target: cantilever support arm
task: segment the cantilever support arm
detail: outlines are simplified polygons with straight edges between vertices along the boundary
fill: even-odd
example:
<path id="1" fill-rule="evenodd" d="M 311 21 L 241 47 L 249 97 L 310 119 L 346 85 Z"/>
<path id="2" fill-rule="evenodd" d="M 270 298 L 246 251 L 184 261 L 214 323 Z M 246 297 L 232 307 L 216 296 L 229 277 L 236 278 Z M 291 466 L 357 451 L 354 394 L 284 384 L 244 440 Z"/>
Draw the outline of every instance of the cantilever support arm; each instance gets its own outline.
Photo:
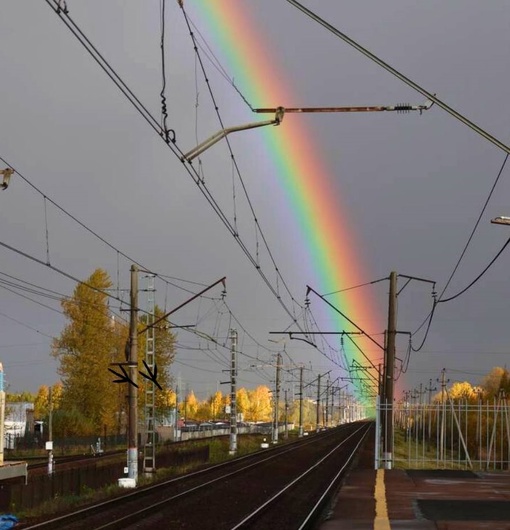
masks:
<path id="1" fill-rule="evenodd" d="M 145 333 L 148 329 L 153 328 L 160 322 L 166 319 L 166 318 L 194 300 L 220 283 L 222 284 L 224 289 L 226 285 L 226 277 L 223 277 L 207 287 L 184 302 L 175 308 L 170 311 L 166 313 L 151 324 L 146 326 L 142 329 L 138 331 L 138 335 Z"/>
<path id="2" fill-rule="evenodd" d="M 278 126 L 282 122 L 285 110 L 281 107 L 274 109 L 275 117 L 273 120 L 268 120 L 260 122 L 255 122 L 243 125 L 226 128 L 216 133 L 204 141 L 188 152 L 184 154 L 180 161 L 185 162 L 190 162 L 210 147 L 229 134 L 233 132 L 257 128 L 269 125 Z"/>
<path id="3" fill-rule="evenodd" d="M 288 107 L 284 108 L 285 113 L 333 113 L 372 112 L 394 111 L 398 113 L 406 113 L 412 111 L 418 111 L 421 115 L 423 111 L 431 109 L 434 101 L 428 100 L 423 104 L 417 105 L 405 104 L 401 104 L 386 106 L 356 106 L 334 107 L 298 107 L 292 108 Z M 253 112 L 258 113 L 272 113 L 276 111 L 276 108 L 269 107 L 265 108 L 257 108 L 253 109 Z"/>

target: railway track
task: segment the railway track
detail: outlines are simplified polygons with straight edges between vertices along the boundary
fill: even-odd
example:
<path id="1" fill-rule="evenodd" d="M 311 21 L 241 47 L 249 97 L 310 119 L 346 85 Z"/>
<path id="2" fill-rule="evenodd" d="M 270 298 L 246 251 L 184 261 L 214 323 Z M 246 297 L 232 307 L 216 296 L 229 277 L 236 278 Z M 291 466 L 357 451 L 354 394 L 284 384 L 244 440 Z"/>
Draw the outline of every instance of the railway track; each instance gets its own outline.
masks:
<path id="1" fill-rule="evenodd" d="M 59 456 L 55 457 L 53 463 L 56 468 L 66 465 L 71 464 L 76 467 L 82 464 L 86 464 L 92 461 L 99 459 L 106 460 L 111 457 L 115 457 L 126 453 L 126 449 L 110 451 L 98 455 L 86 454 L 77 455 Z M 28 471 L 47 470 L 48 466 L 48 460 L 42 458 L 28 463 Z"/>
<path id="2" fill-rule="evenodd" d="M 44 530 L 57 528 L 99 530 L 161 528 L 232 530 L 237 529 L 311 528 L 322 512 L 329 496 L 333 494 L 372 426 L 371 422 L 359 422 L 339 427 L 286 445 L 259 452 L 128 493 L 116 498 L 78 511 L 71 514 L 35 524 L 22 523 L 21 528 Z"/>

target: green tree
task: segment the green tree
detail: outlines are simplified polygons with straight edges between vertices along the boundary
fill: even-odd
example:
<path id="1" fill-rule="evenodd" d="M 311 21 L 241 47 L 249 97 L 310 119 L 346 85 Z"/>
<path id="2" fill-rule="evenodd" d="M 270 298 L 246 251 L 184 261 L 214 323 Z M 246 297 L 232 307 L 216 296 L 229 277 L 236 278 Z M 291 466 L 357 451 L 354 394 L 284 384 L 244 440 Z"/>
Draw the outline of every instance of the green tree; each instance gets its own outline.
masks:
<path id="1" fill-rule="evenodd" d="M 127 334 L 127 325 L 116 323 L 109 313 L 107 290 L 113 285 L 106 271 L 97 268 L 86 281 L 77 285 L 71 298 L 61 301 L 62 308 L 68 323 L 58 338 L 53 341 L 52 354 L 60 363 L 58 370 L 63 384 L 61 416 L 67 418 L 62 424 L 69 420 L 69 431 L 72 422 L 74 434 L 79 434 L 79 420 L 83 419 L 84 431 L 93 428 L 96 433 L 101 433 L 105 427 L 110 430 L 115 427 L 121 412 L 124 392 L 119 392 L 118 386 L 112 382 L 112 375 L 108 370 L 110 363 L 125 361 L 125 345 Z M 59 434 L 60 421 L 55 422 L 55 433 Z"/>

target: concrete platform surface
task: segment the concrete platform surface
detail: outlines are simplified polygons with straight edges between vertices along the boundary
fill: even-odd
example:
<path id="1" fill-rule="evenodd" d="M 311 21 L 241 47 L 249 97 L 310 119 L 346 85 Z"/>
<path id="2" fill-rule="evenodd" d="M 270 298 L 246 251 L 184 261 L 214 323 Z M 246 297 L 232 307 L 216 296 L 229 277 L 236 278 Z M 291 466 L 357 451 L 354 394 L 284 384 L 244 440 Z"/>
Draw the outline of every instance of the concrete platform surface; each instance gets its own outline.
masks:
<path id="1" fill-rule="evenodd" d="M 429 530 L 477 530 L 481 529 L 500 530 L 510 530 L 510 472 L 481 472 L 438 470 L 372 470 L 365 467 L 359 467 L 350 472 L 340 491 L 328 520 L 320 526 L 321 530 Z"/>

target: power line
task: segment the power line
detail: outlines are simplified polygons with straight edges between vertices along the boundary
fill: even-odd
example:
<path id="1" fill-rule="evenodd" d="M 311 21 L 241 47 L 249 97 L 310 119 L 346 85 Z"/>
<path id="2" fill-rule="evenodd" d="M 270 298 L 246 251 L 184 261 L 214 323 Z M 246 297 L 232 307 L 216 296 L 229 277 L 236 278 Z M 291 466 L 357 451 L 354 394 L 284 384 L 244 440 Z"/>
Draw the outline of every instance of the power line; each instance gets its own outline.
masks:
<path id="1" fill-rule="evenodd" d="M 506 155 L 499 171 L 480 213 L 473 229 L 459 258 L 448 280 L 439 297 L 441 302 L 441 298 L 448 287 L 460 264 L 475 233 L 481 221 L 483 214 L 484 214 L 489 202 L 498 183 L 506 164 L 510 154 L 506 154 Z"/>
<path id="2" fill-rule="evenodd" d="M 339 38 L 348 44 L 415 90 L 426 97 L 465 125 L 466 125 L 478 134 L 508 154 L 510 154 L 510 148 L 477 125 L 472 122 L 439 99 L 436 95 L 429 92 L 416 83 L 402 74 L 365 48 L 330 24 L 315 13 L 305 7 L 295 0 L 286 0 L 291 4 Z"/>
<path id="3" fill-rule="evenodd" d="M 81 284 L 112 299 L 119 301 L 122 305 L 123 300 L 111 294 L 84 281 L 80 280 L 72 275 L 48 263 L 46 263 L 39 259 L 4 242 L 0 241 L 0 246 L 5 248 L 26 258 L 48 268 L 69 279 L 78 284 Z"/>
<path id="4" fill-rule="evenodd" d="M 455 299 L 464 293 L 476 283 L 481 279 L 481 278 L 489 269 L 499 257 L 508 245 L 510 242 L 510 237 L 500 250 L 481 273 L 469 284 L 462 290 L 453 296 L 445 299 L 441 299 L 436 303 L 443 303 L 451 301 Z"/>
<path id="5" fill-rule="evenodd" d="M 367 286 L 375 284 L 389 279 L 389 277 L 385 277 L 380 279 L 360 284 L 342 289 L 327 293 L 321 295 L 325 297 L 351 290 Z"/>
<path id="6" fill-rule="evenodd" d="M 157 121 L 134 94 L 111 66 L 71 18 L 67 10 L 62 10 L 57 0 L 45 0 L 52 10 L 56 13 L 66 26 L 119 89 L 156 133 L 163 139 L 164 134 Z M 183 164 L 185 170 L 195 183 L 221 221 L 234 238 L 256 270 L 273 295 L 290 317 L 295 319 L 293 312 L 289 309 L 278 291 L 262 269 L 257 259 L 253 256 L 243 240 L 232 225 L 201 177 L 195 168 L 190 164 Z M 176 142 L 164 142 L 181 162 L 184 153 L 178 146 Z M 266 243 L 266 247 L 273 262 L 278 276 L 283 280 Z M 297 303 L 289 292 L 292 302 Z"/>
<path id="7" fill-rule="evenodd" d="M 236 160 L 228 137 L 225 137 L 228 150 L 237 175 L 241 185 L 255 224 L 261 236 L 271 261 L 277 274 L 277 278 L 281 280 L 285 288 L 293 303 L 299 305 L 293 296 L 288 286 L 280 272 L 277 265 L 264 233 L 259 223 L 250 197 L 240 170 Z M 181 4 L 183 14 L 199 63 L 203 75 L 219 122 L 222 129 L 226 129 L 214 94 L 210 83 L 201 57 L 197 47 L 195 37 L 190 25 L 186 11 Z"/>
<path id="8" fill-rule="evenodd" d="M 51 335 L 49 335 L 33 327 L 26 323 L 16 319 L 0 311 L 0 315 L 8 319 L 37 333 L 41 335 L 51 339 L 55 339 L 56 338 Z M 19 347 L 22 345 L 14 345 L 13 346 Z M 0 346 L 1 347 L 6 347 L 4 346 Z"/>
<path id="9" fill-rule="evenodd" d="M 0 155 L 0 160 L 6 165 L 13 169 L 18 176 L 46 201 L 50 203 L 66 216 L 77 224 L 112 250 L 129 261 L 139 266 L 143 270 L 151 273 L 158 277 L 164 282 L 186 292 L 193 292 L 167 280 L 167 278 L 192 285 L 204 285 L 204 284 L 170 276 L 157 272 L 151 271 L 141 263 L 118 248 L 71 213 L 46 194 L 39 188 L 30 181 L 30 179 L 23 174 L 13 165 Z"/>
<path id="10" fill-rule="evenodd" d="M 204 43 L 207 50 L 197 42 L 197 46 L 202 50 L 202 52 L 207 58 L 216 70 L 225 78 L 238 94 L 244 103 L 253 111 L 253 107 L 246 97 L 236 85 L 233 77 L 230 77 L 228 73 L 219 60 L 212 49 L 207 42 L 203 35 L 188 14 L 188 18 L 195 31 L 200 37 Z M 209 56 L 212 55 L 213 59 Z"/>
<path id="11" fill-rule="evenodd" d="M 446 299 L 441 299 L 452 280 L 462 261 L 478 227 L 484 214 L 489 202 L 498 183 L 508 160 L 509 156 L 507 153 L 505 157 L 487 198 L 483 206 L 475 224 L 456 264 L 445 285 L 439 297 L 439 302 L 444 302 L 452 300 L 464 292 L 480 278 L 485 272 L 485 271 L 477 278 L 464 290 L 453 297 Z M 412 347 L 413 352 L 417 352 L 421 350 L 425 343 L 429 332 L 436 307 L 438 302 L 434 300 L 433 308 L 421 324 L 412 334 L 412 336 L 419 332 L 422 327 L 427 323 L 427 328 L 423 339 L 421 345 L 417 348 Z M 492 265 L 492 261 L 489 266 L 486 270 Z M 498 254 L 495 259 L 500 255 Z"/>

